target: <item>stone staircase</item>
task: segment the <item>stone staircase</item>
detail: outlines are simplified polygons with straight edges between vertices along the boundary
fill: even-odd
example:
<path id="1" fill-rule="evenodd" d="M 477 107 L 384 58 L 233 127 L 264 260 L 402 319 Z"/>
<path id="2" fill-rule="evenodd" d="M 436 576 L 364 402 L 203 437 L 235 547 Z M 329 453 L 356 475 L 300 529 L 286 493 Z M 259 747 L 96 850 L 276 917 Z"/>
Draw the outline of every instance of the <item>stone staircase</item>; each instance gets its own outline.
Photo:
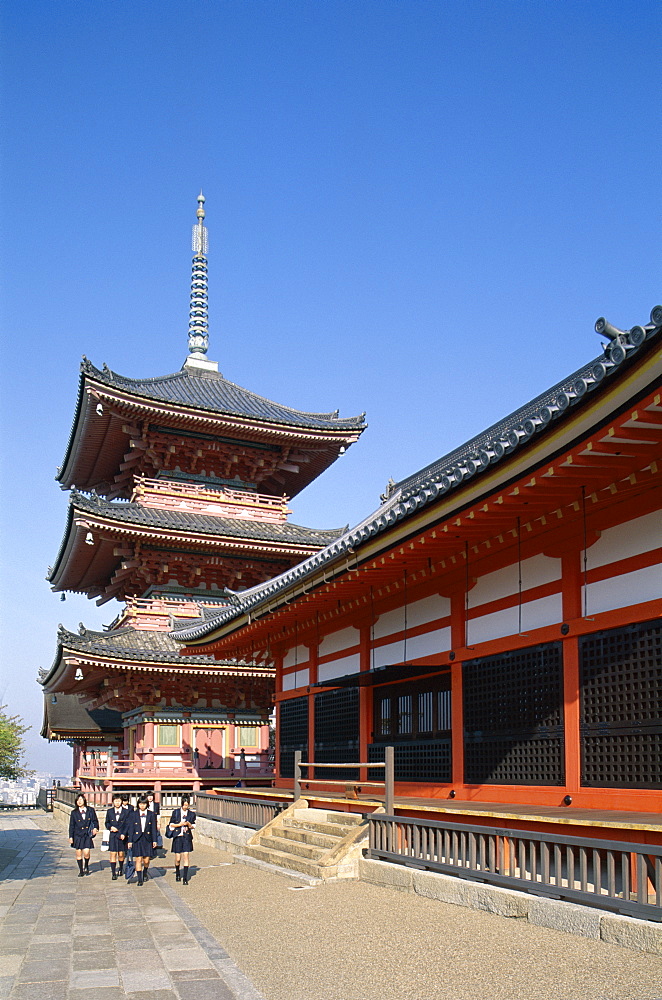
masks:
<path id="1" fill-rule="evenodd" d="M 252 865 L 295 878 L 308 884 L 316 884 L 331 879 L 358 877 L 358 862 L 368 838 L 368 826 L 362 814 L 310 808 L 306 799 L 299 799 L 253 836 L 240 854 L 235 854 L 233 862 Z"/>

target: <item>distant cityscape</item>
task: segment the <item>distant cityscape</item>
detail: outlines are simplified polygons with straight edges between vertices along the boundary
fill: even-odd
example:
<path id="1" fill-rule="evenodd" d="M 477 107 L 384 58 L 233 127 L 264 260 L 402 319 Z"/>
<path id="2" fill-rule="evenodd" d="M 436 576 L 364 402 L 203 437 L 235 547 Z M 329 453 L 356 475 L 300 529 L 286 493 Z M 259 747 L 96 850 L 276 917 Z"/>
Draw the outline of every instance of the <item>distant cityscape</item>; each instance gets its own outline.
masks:
<path id="1" fill-rule="evenodd" d="M 66 776 L 39 772 L 29 777 L 16 780 L 0 779 L 0 804 L 13 805 L 35 805 L 38 793 L 40 787 L 46 788 L 58 783 L 64 786 L 69 784 L 70 778 Z"/>

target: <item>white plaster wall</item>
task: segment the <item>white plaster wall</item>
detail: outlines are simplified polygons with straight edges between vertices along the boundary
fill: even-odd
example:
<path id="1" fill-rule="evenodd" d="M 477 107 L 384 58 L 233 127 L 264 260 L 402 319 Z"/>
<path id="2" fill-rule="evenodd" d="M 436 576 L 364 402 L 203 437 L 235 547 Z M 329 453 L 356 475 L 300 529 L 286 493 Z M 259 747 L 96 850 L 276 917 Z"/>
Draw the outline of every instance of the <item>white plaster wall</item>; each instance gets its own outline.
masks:
<path id="1" fill-rule="evenodd" d="M 468 630 L 469 645 L 476 644 L 518 633 L 519 618 L 518 605 L 470 620 Z M 526 632 L 562 621 L 562 599 L 560 593 L 522 604 L 522 631 Z"/>
<path id="2" fill-rule="evenodd" d="M 382 638 L 400 631 L 404 630 L 404 609 L 401 607 L 385 613 L 378 618 L 373 627 L 372 634 L 374 638 Z"/>
<path id="3" fill-rule="evenodd" d="M 307 663 L 309 659 L 309 652 L 307 647 L 300 645 L 295 648 L 290 649 L 284 657 L 283 662 L 283 667 L 286 668 L 303 663 Z"/>
<path id="4" fill-rule="evenodd" d="M 591 615 L 633 605 L 662 597 L 662 566 L 655 565 L 590 584 L 587 589 L 587 614 Z"/>
<path id="5" fill-rule="evenodd" d="M 344 657 L 318 665 L 318 681 L 324 681 L 360 671 L 360 655 L 356 653 L 348 656 Z"/>
<path id="6" fill-rule="evenodd" d="M 309 684 L 309 669 L 305 669 L 291 672 L 283 675 L 282 688 L 285 691 L 300 687 Z"/>
<path id="7" fill-rule="evenodd" d="M 662 517 L 658 511 L 634 519 L 623 524 L 603 531 L 600 538 L 587 550 L 587 564 L 589 569 L 605 565 L 631 556 L 649 551 L 662 546 Z"/>
<path id="8" fill-rule="evenodd" d="M 354 627 L 348 627 L 343 629 L 329 634 L 324 637 L 320 643 L 319 648 L 319 656 L 332 654 L 354 646 L 359 644 L 360 638 L 360 630 Z"/>
<path id="9" fill-rule="evenodd" d="M 407 642 L 407 660 L 416 659 L 420 657 L 436 654 L 451 649 L 451 630 L 449 626 L 435 631 L 416 636 L 408 637 Z"/>
<path id="10" fill-rule="evenodd" d="M 515 563 L 479 578 L 474 586 L 469 592 L 469 607 L 474 608 L 483 604 L 514 594 L 518 593 L 518 564 Z M 539 554 L 521 562 L 522 582 L 522 589 L 525 590 L 561 579 L 561 560 Z"/>
<path id="11" fill-rule="evenodd" d="M 403 640 L 386 645 L 374 648 L 370 661 L 371 669 L 395 663 L 399 663 L 403 662 L 404 656 L 404 644 Z"/>

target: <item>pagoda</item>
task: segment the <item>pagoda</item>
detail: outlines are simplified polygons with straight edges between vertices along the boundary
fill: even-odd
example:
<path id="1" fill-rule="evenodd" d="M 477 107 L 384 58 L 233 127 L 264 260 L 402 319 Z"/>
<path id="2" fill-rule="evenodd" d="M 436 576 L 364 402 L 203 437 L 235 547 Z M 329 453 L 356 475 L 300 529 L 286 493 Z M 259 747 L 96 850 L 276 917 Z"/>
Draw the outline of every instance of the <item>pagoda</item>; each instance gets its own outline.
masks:
<path id="1" fill-rule="evenodd" d="M 89 791 L 153 783 L 157 791 L 170 787 L 199 789 L 226 777 L 271 774 L 268 758 L 268 719 L 273 700 L 274 669 L 265 655 L 220 661 L 204 654 L 180 660 L 179 646 L 169 635 L 171 628 L 197 622 L 238 601 L 238 592 L 273 578 L 332 543 L 345 529 L 319 530 L 290 523 L 288 502 L 358 439 L 365 427 L 365 415 L 342 419 L 337 412 L 305 413 L 274 402 L 228 381 L 208 357 L 207 234 L 203 196 L 200 192 L 192 242 L 193 255 L 188 346 L 190 351 L 180 371 L 157 378 L 131 379 L 83 359 L 75 415 L 66 454 L 56 478 L 71 493 L 66 526 L 60 549 L 47 577 L 54 591 L 82 593 L 102 604 L 115 598 L 126 607 L 104 631 L 59 629 L 54 664 L 40 675 L 45 701 L 44 737 L 58 738 L 63 705 L 68 706 L 66 737 L 75 747 L 74 778 Z M 104 728 L 95 727 L 93 715 L 103 711 Z"/>

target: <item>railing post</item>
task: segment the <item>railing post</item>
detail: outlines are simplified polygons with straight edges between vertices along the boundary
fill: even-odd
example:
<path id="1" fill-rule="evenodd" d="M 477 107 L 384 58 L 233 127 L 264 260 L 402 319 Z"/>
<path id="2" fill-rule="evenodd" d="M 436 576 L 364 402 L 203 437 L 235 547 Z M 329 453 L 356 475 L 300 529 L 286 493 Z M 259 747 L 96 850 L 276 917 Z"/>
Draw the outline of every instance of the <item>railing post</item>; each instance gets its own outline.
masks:
<path id="1" fill-rule="evenodd" d="M 302 751 L 297 749 L 294 753 L 294 801 L 298 801 L 301 797 L 301 767 Z"/>
<path id="2" fill-rule="evenodd" d="M 392 815 L 394 810 L 394 749 L 392 745 L 385 748 L 385 810 L 387 815 Z"/>

